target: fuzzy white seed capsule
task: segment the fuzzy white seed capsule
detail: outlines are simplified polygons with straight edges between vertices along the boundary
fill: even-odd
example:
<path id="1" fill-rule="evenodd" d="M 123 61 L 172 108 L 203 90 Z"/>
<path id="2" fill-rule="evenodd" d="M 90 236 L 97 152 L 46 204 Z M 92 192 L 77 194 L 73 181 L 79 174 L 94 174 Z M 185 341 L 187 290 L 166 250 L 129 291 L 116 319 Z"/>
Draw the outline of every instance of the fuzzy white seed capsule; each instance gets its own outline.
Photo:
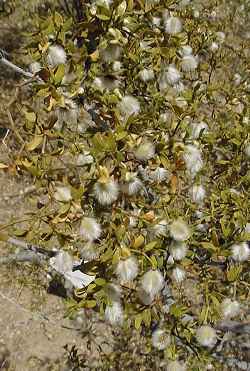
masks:
<path id="1" fill-rule="evenodd" d="M 155 145 L 148 141 L 145 141 L 139 145 L 135 152 L 135 156 L 138 160 L 142 161 L 146 161 L 154 157 L 155 153 Z"/>
<path id="2" fill-rule="evenodd" d="M 173 242 L 175 243 L 171 244 L 170 251 L 170 253 L 173 259 L 177 261 L 179 261 L 183 259 L 186 256 L 187 252 L 187 247 L 185 243 L 181 242 Z"/>
<path id="3" fill-rule="evenodd" d="M 94 160 L 92 154 L 91 156 L 88 152 L 84 152 L 86 153 L 80 154 L 78 155 L 77 160 L 76 162 L 78 166 L 82 166 L 93 163 Z"/>
<path id="4" fill-rule="evenodd" d="M 188 45 L 184 45 L 179 52 L 182 57 L 189 56 L 191 56 L 193 52 L 192 47 Z"/>
<path id="5" fill-rule="evenodd" d="M 150 270 L 143 275 L 141 282 L 142 289 L 149 295 L 155 296 L 157 294 L 161 291 L 164 285 L 164 279 L 160 271 L 156 270 Z"/>
<path id="6" fill-rule="evenodd" d="M 99 252 L 97 248 L 92 241 L 91 242 L 87 242 L 80 250 L 80 252 L 81 256 L 84 261 L 92 261 L 98 258 L 99 256 Z"/>
<path id="7" fill-rule="evenodd" d="M 120 302 L 121 296 L 122 296 L 122 292 L 121 287 L 115 284 L 111 283 L 108 283 L 104 288 L 104 290 L 106 294 L 108 299 L 113 302 Z"/>
<path id="8" fill-rule="evenodd" d="M 166 33 L 173 35 L 174 35 L 181 32 L 182 30 L 182 24 L 181 20 L 177 17 L 170 17 L 166 20 L 165 25 L 165 29 Z"/>
<path id="9" fill-rule="evenodd" d="M 186 367 L 185 365 L 180 363 L 179 361 L 175 360 L 176 361 L 172 361 L 168 362 L 167 366 L 166 371 L 186 371 Z"/>
<path id="10" fill-rule="evenodd" d="M 250 255 L 250 250 L 247 242 L 243 242 L 241 243 L 235 244 L 231 246 L 231 250 L 233 259 L 236 261 L 241 262 L 247 261 Z"/>
<path id="11" fill-rule="evenodd" d="M 63 124 L 65 124 L 69 126 L 77 125 L 77 123 L 79 115 L 79 108 L 76 103 L 72 100 L 66 97 L 65 102 L 65 107 L 58 107 L 55 111 L 56 114 L 58 119 L 54 127 L 58 130 L 62 130 Z"/>
<path id="12" fill-rule="evenodd" d="M 151 294 L 151 295 L 147 293 L 140 287 L 138 290 L 138 297 L 142 304 L 147 305 L 151 305 L 154 299 L 154 295 Z"/>
<path id="13" fill-rule="evenodd" d="M 103 76 L 99 77 L 97 77 L 93 80 L 93 84 L 95 88 L 101 91 L 108 90 L 113 90 L 119 87 L 119 81 L 115 79 L 113 79 Z"/>
<path id="14" fill-rule="evenodd" d="M 184 270 L 177 267 L 173 269 L 172 276 L 173 280 L 177 282 L 178 283 L 182 282 L 185 279 L 186 275 L 185 271 Z"/>
<path id="15" fill-rule="evenodd" d="M 183 72 L 190 72 L 196 70 L 198 65 L 197 57 L 196 57 L 192 55 L 186 55 L 188 56 L 184 56 L 181 61 L 181 68 Z"/>
<path id="16" fill-rule="evenodd" d="M 94 240 L 99 238 L 101 234 L 101 228 L 99 224 L 94 218 L 86 217 L 84 217 L 81 222 L 79 234 L 86 240 L 89 241 L 94 241 Z"/>
<path id="17" fill-rule="evenodd" d="M 69 187 L 57 187 L 55 192 L 54 197 L 57 201 L 64 202 L 68 202 L 72 199 L 71 192 L 71 191 Z"/>
<path id="18" fill-rule="evenodd" d="M 38 62 L 35 62 L 31 63 L 29 67 L 30 71 L 34 74 L 38 73 L 41 69 L 42 67 L 40 63 Z"/>
<path id="19" fill-rule="evenodd" d="M 219 45 L 215 42 L 212 42 L 210 46 L 210 50 L 213 52 L 215 52 L 219 49 Z"/>
<path id="20" fill-rule="evenodd" d="M 143 184 L 141 180 L 136 176 L 136 173 L 126 173 L 125 179 L 126 181 L 122 186 L 122 191 L 130 196 L 137 194 L 143 186 Z"/>
<path id="21" fill-rule="evenodd" d="M 118 108 L 122 116 L 125 120 L 129 118 L 132 115 L 137 115 L 140 111 L 140 104 L 138 100 L 135 97 L 127 95 L 128 96 L 124 96 L 118 105 Z"/>
<path id="22" fill-rule="evenodd" d="M 117 73 L 121 71 L 122 67 L 122 63 L 119 61 L 115 61 L 113 64 L 112 68 L 114 72 L 118 72 Z"/>
<path id="23" fill-rule="evenodd" d="M 170 178 L 170 172 L 167 170 L 161 167 L 159 167 L 150 173 L 150 176 L 151 180 L 158 183 L 163 181 L 169 178 Z"/>
<path id="24" fill-rule="evenodd" d="M 238 315 L 240 311 L 240 304 L 236 300 L 232 300 L 228 298 L 227 298 L 223 300 L 221 304 L 221 312 L 224 319 L 230 319 Z"/>
<path id="25" fill-rule="evenodd" d="M 247 158 L 248 159 L 250 159 L 250 143 L 245 146 L 245 150 L 244 151 Z"/>
<path id="26" fill-rule="evenodd" d="M 153 332 L 152 337 L 152 342 L 153 346 L 159 350 L 163 350 L 170 345 L 170 337 L 164 330 L 160 329 L 157 329 Z"/>
<path id="27" fill-rule="evenodd" d="M 154 79 L 154 71 L 150 69 L 144 69 L 139 72 L 139 77 L 143 82 L 147 82 L 153 79 Z"/>
<path id="28" fill-rule="evenodd" d="M 102 205 L 110 205 L 116 201 L 118 197 L 119 193 L 119 189 L 118 185 L 115 181 L 111 180 L 110 180 L 105 183 L 97 182 L 96 183 L 93 189 L 94 195 L 98 202 Z"/>
<path id="29" fill-rule="evenodd" d="M 191 198 L 193 202 L 198 204 L 202 204 L 206 195 L 206 193 L 205 188 L 201 185 L 193 185 L 190 189 L 189 193 Z"/>
<path id="30" fill-rule="evenodd" d="M 57 45 L 54 45 L 49 47 L 48 52 L 47 61 L 50 67 L 51 66 L 53 68 L 59 65 L 60 64 L 65 64 L 67 59 L 65 51 L 61 46 Z"/>
<path id="31" fill-rule="evenodd" d="M 151 229 L 151 231 L 154 237 L 165 237 L 167 234 L 168 226 L 168 222 L 166 220 L 162 220 L 156 223 Z"/>
<path id="32" fill-rule="evenodd" d="M 173 221 L 169 228 L 170 230 L 170 234 L 173 239 L 177 241 L 183 241 L 187 240 L 190 236 L 190 230 L 188 226 L 183 220 L 179 219 Z"/>
<path id="33" fill-rule="evenodd" d="M 186 166 L 188 172 L 191 178 L 195 177 L 196 174 L 200 171 L 203 166 L 203 162 L 200 150 L 195 146 L 193 145 L 186 145 L 185 148 L 183 156 Z"/>
<path id="34" fill-rule="evenodd" d="M 226 36 L 224 32 L 218 31 L 220 32 L 216 32 L 216 38 L 221 45 L 225 40 Z"/>
<path id="35" fill-rule="evenodd" d="M 208 126 L 205 122 L 201 122 L 199 123 L 193 123 L 189 126 L 191 126 L 191 137 L 194 139 L 198 139 L 200 137 L 201 133 L 203 134 L 208 132 Z"/>
<path id="36" fill-rule="evenodd" d="M 173 86 L 179 82 L 181 77 L 180 73 L 174 65 L 171 65 L 167 68 L 166 73 L 166 79 L 169 85 Z"/>
<path id="37" fill-rule="evenodd" d="M 207 326 L 205 325 L 198 328 L 198 330 L 196 332 L 196 338 L 199 344 L 205 347 L 211 348 L 212 347 L 216 344 L 217 339 L 216 332 L 211 326 Z"/>
<path id="38" fill-rule="evenodd" d="M 171 86 L 175 86 L 178 88 L 177 83 L 179 85 L 181 76 L 179 71 L 178 71 L 174 65 L 171 65 L 166 68 L 164 68 L 160 75 L 159 80 L 159 85 L 160 91 L 164 91 L 165 90 Z"/>
<path id="39" fill-rule="evenodd" d="M 119 302 L 114 302 L 110 305 L 112 306 L 107 306 L 105 310 L 105 318 L 107 322 L 114 326 L 120 326 L 123 324 L 124 318 L 123 308 Z"/>
<path id="40" fill-rule="evenodd" d="M 120 260 L 116 268 L 116 274 L 119 278 L 120 280 L 125 282 L 132 281 L 138 274 L 138 263 L 136 258 L 132 256 L 125 260 Z"/>
<path id="41" fill-rule="evenodd" d="M 119 60 L 119 59 L 121 55 L 122 49 L 119 45 L 111 44 L 107 47 L 107 48 L 101 51 L 101 58 L 106 62 L 113 62 Z"/>

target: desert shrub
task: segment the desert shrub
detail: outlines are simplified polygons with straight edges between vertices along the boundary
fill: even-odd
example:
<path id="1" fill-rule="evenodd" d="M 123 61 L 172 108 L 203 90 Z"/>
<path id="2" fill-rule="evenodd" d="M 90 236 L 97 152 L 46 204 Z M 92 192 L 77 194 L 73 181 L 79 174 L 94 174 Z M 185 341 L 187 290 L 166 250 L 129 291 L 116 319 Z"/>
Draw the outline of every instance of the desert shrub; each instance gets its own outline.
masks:
<path id="1" fill-rule="evenodd" d="M 99 0 L 90 2 L 62 2 L 44 16 L 34 17 L 34 27 L 28 47 L 33 74 L 31 102 L 22 107 L 23 125 L 20 132 L 25 141 L 15 162 L 17 173 L 30 173 L 40 194 L 37 198 L 37 212 L 22 233 L 29 240 L 49 249 L 60 245 L 60 252 L 51 265 L 64 276 L 68 288 L 75 287 L 74 296 L 68 303 L 71 314 L 81 308 L 93 308 L 113 326 L 121 326 L 127 331 L 135 330 L 153 340 L 147 343 L 147 352 L 160 353 L 162 358 L 169 361 L 168 370 L 184 369 L 187 363 L 192 370 L 210 362 L 223 336 L 216 328 L 219 320 L 243 316 L 247 306 L 249 278 L 247 263 L 249 256 L 249 203 L 247 198 L 249 183 L 249 33 L 244 29 L 248 16 L 248 3 L 222 1 L 118 1 Z M 82 289 L 82 276 L 75 273 L 70 257 L 81 262 L 79 270 L 95 278 Z"/>

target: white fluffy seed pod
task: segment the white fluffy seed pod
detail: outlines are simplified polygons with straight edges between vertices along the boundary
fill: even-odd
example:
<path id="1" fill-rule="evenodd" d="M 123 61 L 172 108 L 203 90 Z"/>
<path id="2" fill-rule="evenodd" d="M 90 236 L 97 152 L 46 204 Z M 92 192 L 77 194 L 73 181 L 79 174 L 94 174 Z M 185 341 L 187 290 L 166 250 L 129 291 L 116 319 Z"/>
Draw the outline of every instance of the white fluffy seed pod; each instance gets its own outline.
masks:
<path id="1" fill-rule="evenodd" d="M 155 153 L 155 148 L 154 144 L 148 141 L 145 141 L 140 144 L 135 151 L 135 158 L 141 161 L 146 161 L 154 157 Z"/>
<path id="2" fill-rule="evenodd" d="M 176 241 L 183 241 L 187 240 L 190 236 L 190 230 L 188 226 L 183 220 L 179 219 L 173 221 L 169 227 L 171 237 Z"/>
<path id="3" fill-rule="evenodd" d="M 182 30 L 182 24 L 181 20 L 177 17 L 170 17 L 166 20 L 165 25 L 165 29 L 166 33 L 173 35 L 174 35 L 181 32 Z"/>
<path id="4" fill-rule="evenodd" d="M 119 60 L 120 57 L 122 52 L 122 48 L 119 45 L 111 44 L 105 49 L 101 50 L 101 57 L 103 61 L 108 62 L 114 62 L 118 60 Z"/>
<path id="5" fill-rule="evenodd" d="M 247 158 L 248 159 L 250 159 L 250 143 L 248 143 L 245 147 L 244 151 Z"/>
<path id="6" fill-rule="evenodd" d="M 139 72 L 139 77 L 143 82 L 147 82 L 154 79 L 154 71 L 150 69 L 144 69 Z"/>
<path id="7" fill-rule="evenodd" d="M 105 310 L 105 318 L 107 322 L 114 326 L 122 326 L 124 320 L 124 316 L 123 309 L 120 303 L 121 302 L 113 302 L 110 307 L 109 305 L 108 305 Z"/>
<path id="8" fill-rule="evenodd" d="M 163 69 L 160 75 L 159 80 L 159 85 L 160 91 L 164 91 L 165 90 L 171 86 L 177 86 L 177 85 L 180 81 L 181 76 L 180 73 L 175 66 L 176 65 L 171 65 L 166 68 Z"/>
<path id="9" fill-rule="evenodd" d="M 249 258 L 250 254 L 250 250 L 247 242 L 241 242 L 243 243 L 233 244 L 231 247 L 232 258 L 236 261 L 241 262 L 247 261 Z"/>
<path id="10" fill-rule="evenodd" d="M 141 282 L 141 286 L 144 291 L 150 296 L 154 296 L 160 292 L 163 288 L 164 284 L 164 280 L 163 276 L 160 271 L 156 270 L 150 270 L 143 275 Z"/>
<path id="11" fill-rule="evenodd" d="M 173 259 L 177 261 L 179 261 L 183 259 L 186 256 L 187 252 L 187 247 L 185 243 L 183 242 L 173 242 L 175 243 L 171 244 L 170 251 L 170 253 Z"/>
<path id="12" fill-rule="evenodd" d="M 89 241 L 93 241 L 99 238 L 101 234 L 101 227 L 97 221 L 93 218 L 88 217 L 84 217 L 81 222 L 79 233 L 85 240 Z"/>
<path id="13" fill-rule="evenodd" d="M 155 182 L 159 183 L 170 178 L 170 172 L 162 167 L 157 167 L 155 170 L 150 173 L 150 179 Z"/>
<path id="14" fill-rule="evenodd" d="M 130 196 L 137 194 L 140 191 L 143 186 L 143 184 L 141 180 L 136 176 L 136 173 L 126 173 L 125 180 L 126 180 L 125 182 L 122 186 L 122 191 Z"/>
<path id="15" fill-rule="evenodd" d="M 72 199 L 71 192 L 70 188 L 65 186 L 61 186 L 63 187 L 56 187 L 56 192 L 54 193 L 54 197 L 57 201 L 64 202 L 68 202 Z"/>
<path id="16" fill-rule="evenodd" d="M 160 329 L 157 329 L 153 332 L 152 337 L 152 344 L 155 348 L 159 350 L 163 350 L 167 348 L 170 344 L 171 340 L 170 336 L 164 330 Z"/>
<path id="17" fill-rule="evenodd" d="M 121 114 L 124 119 L 128 119 L 131 115 L 137 115 L 140 111 L 140 104 L 138 100 L 134 97 L 129 95 L 125 95 L 121 100 L 118 105 L 118 108 Z"/>
<path id="18" fill-rule="evenodd" d="M 93 163 L 94 159 L 92 155 L 89 154 L 89 152 L 84 152 L 86 153 L 79 154 L 77 158 L 76 163 L 78 166 L 82 166 Z"/>
<path id="19" fill-rule="evenodd" d="M 227 298 L 223 300 L 221 304 L 221 312 L 224 320 L 225 319 L 229 319 L 233 318 L 239 314 L 240 310 L 240 305 L 238 301 L 229 299 L 230 298 Z"/>
<path id="20" fill-rule="evenodd" d="M 192 47 L 188 45 L 184 45 L 179 52 L 182 57 L 189 56 L 191 56 L 193 53 Z"/>
<path id="21" fill-rule="evenodd" d="M 64 48 L 58 45 L 54 45 L 49 47 L 48 52 L 47 61 L 49 66 L 53 68 L 59 65 L 60 64 L 65 64 L 67 59 L 66 54 Z"/>
<path id="22" fill-rule="evenodd" d="M 190 125 L 191 129 L 191 138 L 196 139 L 198 139 L 199 138 L 201 133 L 203 133 L 203 134 L 208 132 L 208 126 L 205 122 L 202 122 L 198 123 L 193 123 Z"/>
<path id="23" fill-rule="evenodd" d="M 206 195 L 206 193 L 205 188 L 201 185 L 194 185 L 190 188 L 189 193 L 191 198 L 193 202 L 198 204 L 202 204 Z"/>
<path id="24" fill-rule="evenodd" d="M 191 55 L 187 55 L 183 57 L 181 61 L 181 68 L 183 72 L 190 72 L 196 70 L 198 66 L 198 61 L 196 56 Z"/>
<path id="25" fill-rule="evenodd" d="M 192 145 L 186 145 L 184 150 L 183 157 L 184 160 L 186 165 L 187 170 L 191 178 L 194 178 L 196 174 L 200 171 L 203 166 L 203 162 L 201 152 L 196 146 Z"/>
<path id="26" fill-rule="evenodd" d="M 113 71 L 117 73 L 121 71 L 122 69 L 122 63 L 119 61 L 114 61 L 113 65 L 112 66 Z"/>
<path id="27" fill-rule="evenodd" d="M 146 292 L 140 287 L 138 290 L 138 297 L 142 304 L 147 305 L 151 305 L 154 300 L 154 295 L 150 295 Z"/>
<path id="28" fill-rule="evenodd" d="M 180 283 L 185 279 L 186 275 L 185 271 L 182 269 L 177 267 L 175 268 L 174 268 L 172 272 L 172 276 L 173 280 L 177 282 L 178 283 Z"/>
<path id="29" fill-rule="evenodd" d="M 132 256 L 124 260 L 120 260 L 119 263 L 118 263 L 115 271 L 120 281 L 122 281 L 126 282 L 131 281 L 136 278 L 136 277 L 138 274 L 138 262 L 136 258 Z"/>
<path id="30" fill-rule="evenodd" d="M 118 197 L 119 193 L 119 188 L 117 182 L 114 181 L 110 179 L 110 180 L 105 183 L 97 182 L 95 184 L 93 189 L 94 195 L 94 196 L 101 205 L 110 205 L 116 201 Z"/>
<path id="31" fill-rule="evenodd" d="M 205 347 L 212 348 L 216 343 L 217 339 L 216 332 L 211 326 L 205 325 L 197 329 L 196 334 L 196 338 L 199 344 Z"/>
<path id="32" fill-rule="evenodd" d="M 99 252 L 97 248 L 92 241 L 85 243 L 84 245 L 80 250 L 80 252 L 81 256 L 84 261 L 92 261 L 98 258 L 99 256 Z"/>
<path id="33" fill-rule="evenodd" d="M 122 292 L 121 287 L 115 284 L 111 283 L 110 283 L 105 286 L 104 290 L 109 300 L 113 302 L 120 302 L 121 296 L 122 296 Z"/>
<path id="34" fill-rule="evenodd" d="M 66 97 L 65 102 L 65 107 L 59 107 L 55 110 L 55 114 L 56 114 L 58 119 L 54 127 L 55 129 L 60 130 L 61 130 L 64 123 L 69 126 L 77 125 L 79 114 L 79 108 L 75 102 L 71 99 Z"/>
<path id="35" fill-rule="evenodd" d="M 186 367 L 185 365 L 180 363 L 179 361 L 175 360 L 176 361 L 172 361 L 168 362 L 167 366 L 166 371 L 186 371 Z"/>
<path id="36" fill-rule="evenodd" d="M 219 49 L 219 45 L 215 42 L 212 42 L 210 46 L 210 48 L 211 52 L 215 52 Z"/>
<path id="37" fill-rule="evenodd" d="M 155 237 L 165 237 L 167 235 L 168 227 L 168 223 L 167 221 L 163 219 L 155 224 L 150 230 L 154 238 Z"/>
<path id="38" fill-rule="evenodd" d="M 166 73 L 166 79 L 169 85 L 173 86 L 179 82 L 181 77 L 180 73 L 174 65 L 171 65 L 167 68 Z"/>
<path id="39" fill-rule="evenodd" d="M 35 62 L 31 63 L 29 67 L 30 71 L 34 74 L 39 72 L 40 71 L 42 67 L 40 63 L 38 62 Z"/>

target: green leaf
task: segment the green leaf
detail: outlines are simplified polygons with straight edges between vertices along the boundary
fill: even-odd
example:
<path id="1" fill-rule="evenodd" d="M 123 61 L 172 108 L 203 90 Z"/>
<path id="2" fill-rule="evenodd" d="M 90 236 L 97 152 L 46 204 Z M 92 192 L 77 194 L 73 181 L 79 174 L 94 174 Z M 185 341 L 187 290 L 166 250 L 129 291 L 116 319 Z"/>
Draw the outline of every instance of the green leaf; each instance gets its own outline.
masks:
<path id="1" fill-rule="evenodd" d="M 84 303 L 84 307 L 87 308 L 94 308 L 97 304 L 95 300 L 86 300 Z"/>
<path id="2" fill-rule="evenodd" d="M 143 318 L 141 313 L 137 314 L 135 317 L 135 322 L 134 320 L 135 325 L 135 329 L 138 330 L 140 329 Z"/>
<path id="3" fill-rule="evenodd" d="M 36 114 L 33 112 L 25 112 L 25 117 L 28 121 L 33 123 L 36 122 Z"/>
<path id="4" fill-rule="evenodd" d="M 57 69 L 54 75 L 54 81 L 56 85 L 60 84 L 61 83 L 63 78 L 65 74 L 65 66 L 64 64 L 60 64 L 57 68 Z"/>
<path id="5" fill-rule="evenodd" d="M 107 283 L 105 279 L 101 278 L 97 278 L 94 282 L 95 282 L 95 284 L 99 286 L 103 286 L 107 284 L 105 283 Z"/>
<path id="6" fill-rule="evenodd" d="M 143 320 L 146 326 L 149 327 L 151 323 L 151 310 L 149 309 L 145 309 L 142 314 L 143 318 Z"/>
<path id="7" fill-rule="evenodd" d="M 31 141 L 32 142 L 27 143 L 25 146 L 26 150 L 30 152 L 36 149 L 36 148 L 40 146 L 43 141 L 43 135 L 35 135 Z"/>
<path id="8" fill-rule="evenodd" d="M 153 249 L 154 249 L 158 242 L 156 241 L 152 241 L 146 245 L 144 249 L 145 252 L 147 252 Z"/>
<path id="9" fill-rule="evenodd" d="M 233 282 L 237 281 L 240 277 L 242 270 L 242 265 L 238 264 L 240 265 L 234 265 L 229 268 L 226 273 L 227 279 L 229 282 Z"/>

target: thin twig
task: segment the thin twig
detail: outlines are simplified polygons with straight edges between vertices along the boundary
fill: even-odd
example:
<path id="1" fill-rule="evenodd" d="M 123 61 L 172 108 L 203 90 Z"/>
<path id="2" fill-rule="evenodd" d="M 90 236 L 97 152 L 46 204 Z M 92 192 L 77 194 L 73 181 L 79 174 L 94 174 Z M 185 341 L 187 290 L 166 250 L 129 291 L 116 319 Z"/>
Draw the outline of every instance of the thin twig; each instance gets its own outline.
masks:
<path id="1" fill-rule="evenodd" d="M 10 124 L 15 135 L 21 144 L 24 144 L 24 140 L 23 139 L 16 129 L 16 127 L 11 114 L 9 110 L 7 110 L 7 113 Z"/>
<path id="2" fill-rule="evenodd" d="M 43 259 L 35 253 L 31 251 L 26 251 L 28 250 L 24 251 L 21 251 L 15 254 L 11 254 L 0 258 L 0 265 L 8 264 L 12 263 L 21 262 L 30 262 L 38 264 L 42 264 L 41 263 Z"/>
<path id="3" fill-rule="evenodd" d="M 35 77 L 32 73 L 28 72 L 17 66 L 8 60 L 2 55 L 0 53 L 0 63 L 1 63 L 8 67 L 12 69 L 16 72 L 25 76 L 26 77 L 30 78 L 34 78 Z"/>
<path id="4" fill-rule="evenodd" d="M 54 251 L 47 250 L 43 248 L 36 245 L 30 244 L 24 241 L 11 237 L 9 237 L 6 242 L 15 246 L 23 248 L 23 249 L 31 251 L 37 254 L 44 255 L 45 255 L 48 257 L 52 257 L 56 255 L 56 252 Z"/>

